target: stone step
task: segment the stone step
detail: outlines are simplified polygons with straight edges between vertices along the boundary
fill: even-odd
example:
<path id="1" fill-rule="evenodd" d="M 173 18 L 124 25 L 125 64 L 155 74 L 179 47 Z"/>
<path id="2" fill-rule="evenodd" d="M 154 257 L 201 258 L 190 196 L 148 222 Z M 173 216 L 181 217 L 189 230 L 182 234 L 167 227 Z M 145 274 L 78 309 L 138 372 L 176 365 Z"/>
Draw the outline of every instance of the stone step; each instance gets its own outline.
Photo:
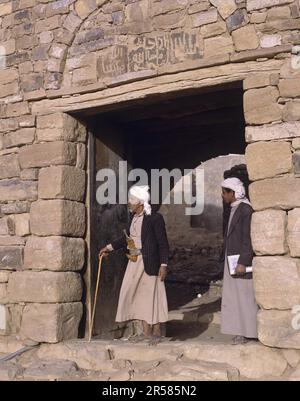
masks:
<path id="1" fill-rule="evenodd" d="M 231 366 L 239 371 L 240 375 L 248 379 L 260 379 L 264 377 L 281 377 L 287 369 L 288 364 L 281 351 L 269 348 L 255 342 L 242 345 L 233 346 L 228 344 L 217 343 L 201 341 L 188 341 L 182 342 L 178 341 L 162 343 L 155 347 L 150 347 L 146 344 L 131 344 L 127 342 L 118 340 L 110 342 L 100 341 L 93 341 L 90 343 L 83 340 L 77 340 L 64 343 L 48 345 L 48 344 L 41 345 L 37 352 L 37 356 L 41 359 L 62 359 L 75 362 L 79 368 L 96 371 L 101 370 L 113 374 L 116 370 L 116 361 L 146 362 L 162 362 L 176 364 L 186 358 L 197 365 L 202 362 L 225 364 Z"/>

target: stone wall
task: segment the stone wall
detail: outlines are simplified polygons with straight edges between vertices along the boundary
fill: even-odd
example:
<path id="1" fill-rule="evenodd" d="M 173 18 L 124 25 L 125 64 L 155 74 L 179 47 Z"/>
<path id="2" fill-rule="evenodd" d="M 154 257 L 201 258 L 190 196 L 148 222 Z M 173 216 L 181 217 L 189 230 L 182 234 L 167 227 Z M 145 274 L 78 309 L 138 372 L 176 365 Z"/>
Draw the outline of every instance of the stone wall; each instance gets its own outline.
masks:
<path id="1" fill-rule="evenodd" d="M 0 31 L 1 49 L 0 94 L 0 334 L 18 334 L 38 341 L 55 342 L 76 336 L 82 313 L 82 285 L 80 273 L 86 258 L 86 216 L 85 205 L 86 183 L 86 126 L 66 113 L 73 104 L 78 109 L 116 103 L 120 93 L 123 101 L 166 90 L 197 87 L 197 80 L 203 80 L 202 86 L 243 79 L 245 92 L 244 103 L 246 124 L 247 162 L 252 183 L 250 192 L 255 211 L 252 236 L 257 256 L 255 260 L 255 288 L 258 301 L 262 309 L 259 314 L 259 339 L 266 345 L 300 349 L 300 332 L 291 327 L 292 308 L 300 302 L 298 226 L 300 203 L 300 102 L 300 23 L 299 0 L 68 0 L 0 0 Z"/>

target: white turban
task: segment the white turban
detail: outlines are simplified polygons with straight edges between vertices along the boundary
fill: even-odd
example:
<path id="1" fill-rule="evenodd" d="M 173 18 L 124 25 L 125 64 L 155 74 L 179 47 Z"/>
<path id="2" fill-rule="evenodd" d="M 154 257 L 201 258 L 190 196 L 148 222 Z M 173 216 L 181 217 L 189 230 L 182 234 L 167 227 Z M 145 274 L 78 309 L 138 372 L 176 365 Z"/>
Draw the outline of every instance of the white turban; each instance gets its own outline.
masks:
<path id="1" fill-rule="evenodd" d="M 249 201 L 246 197 L 246 192 L 245 187 L 243 183 L 240 179 L 233 177 L 234 178 L 229 178 L 223 181 L 221 185 L 223 187 L 221 188 L 226 188 L 230 189 L 235 192 L 235 196 L 236 200 L 244 202 L 249 204 L 250 205 L 251 205 Z"/>
<path id="2" fill-rule="evenodd" d="M 150 198 L 149 190 L 149 186 L 145 185 L 146 186 L 140 186 L 134 185 L 136 186 L 131 187 L 129 191 L 129 199 L 132 198 L 139 201 L 139 202 L 143 203 L 144 207 L 144 211 L 146 215 L 151 215 L 151 205 L 149 204 Z"/>

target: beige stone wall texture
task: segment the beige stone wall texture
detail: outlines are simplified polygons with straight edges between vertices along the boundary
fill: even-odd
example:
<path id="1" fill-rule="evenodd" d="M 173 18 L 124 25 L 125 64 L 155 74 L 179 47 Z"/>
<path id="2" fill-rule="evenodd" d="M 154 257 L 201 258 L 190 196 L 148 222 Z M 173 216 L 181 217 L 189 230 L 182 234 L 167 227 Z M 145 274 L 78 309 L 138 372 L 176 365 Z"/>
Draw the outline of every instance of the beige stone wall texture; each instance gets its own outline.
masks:
<path id="1" fill-rule="evenodd" d="M 246 125 L 245 135 L 247 143 L 246 158 L 251 180 L 250 195 L 255 211 L 252 228 L 252 237 L 256 254 L 254 265 L 255 290 L 261 309 L 258 319 L 260 340 L 267 346 L 300 349 L 300 333 L 294 313 L 300 303 L 300 92 L 300 0 L 57 0 L 0 0 L 0 305 L 7 324 L 0 326 L 0 335 L 16 334 L 42 342 L 56 342 L 76 336 L 82 313 L 82 269 L 86 259 L 86 153 L 87 133 L 85 123 L 64 112 L 63 102 L 76 96 L 110 90 L 115 93 L 126 83 L 146 82 L 159 84 L 165 76 L 176 83 L 176 74 L 194 71 L 195 77 L 205 70 L 212 74 L 218 65 L 218 80 L 227 66 L 232 66 L 232 77 L 227 76 L 227 81 L 235 80 L 237 69 L 243 70 L 244 106 Z M 53 99 L 58 107 L 55 112 L 47 107 Z M 271 63 L 278 68 L 263 68 Z"/>

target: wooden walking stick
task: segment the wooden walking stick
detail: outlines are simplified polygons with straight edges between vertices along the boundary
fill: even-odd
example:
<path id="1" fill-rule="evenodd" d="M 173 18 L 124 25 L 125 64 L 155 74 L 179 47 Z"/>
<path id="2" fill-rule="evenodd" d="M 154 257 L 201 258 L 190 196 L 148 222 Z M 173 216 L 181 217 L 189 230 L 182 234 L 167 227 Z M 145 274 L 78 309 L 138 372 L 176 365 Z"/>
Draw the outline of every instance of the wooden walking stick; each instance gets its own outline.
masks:
<path id="1" fill-rule="evenodd" d="M 93 328 L 94 322 L 95 312 L 97 299 L 99 286 L 101 272 L 102 266 L 102 262 L 104 254 L 102 254 L 99 259 L 98 271 L 97 278 L 96 290 L 95 293 L 93 306 L 92 311 L 92 316 L 90 320 L 90 327 L 89 338 L 89 342 L 91 341 Z"/>

